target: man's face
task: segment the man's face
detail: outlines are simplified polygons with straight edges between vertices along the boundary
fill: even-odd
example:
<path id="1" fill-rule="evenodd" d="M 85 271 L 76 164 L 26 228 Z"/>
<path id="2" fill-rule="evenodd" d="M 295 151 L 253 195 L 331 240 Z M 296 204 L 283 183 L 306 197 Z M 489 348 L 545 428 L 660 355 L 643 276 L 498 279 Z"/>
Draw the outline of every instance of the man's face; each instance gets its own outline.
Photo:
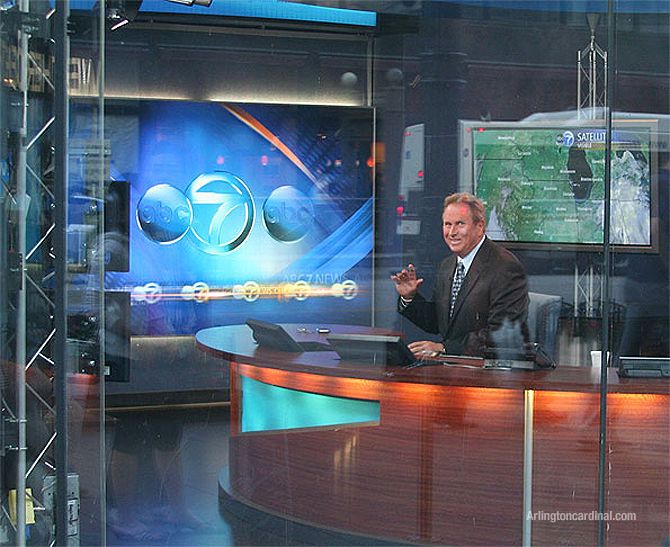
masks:
<path id="1" fill-rule="evenodd" d="M 467 204 L 459 203 L 452 203 L 446 207 L 443 213 L 443 236 L 445 241 L 451 250 L 459 256 L 464 257 L 478 244 L 485 232 L 485 224 L 484 220 L 477 224 L 474 222 L 470 208 Z"/>

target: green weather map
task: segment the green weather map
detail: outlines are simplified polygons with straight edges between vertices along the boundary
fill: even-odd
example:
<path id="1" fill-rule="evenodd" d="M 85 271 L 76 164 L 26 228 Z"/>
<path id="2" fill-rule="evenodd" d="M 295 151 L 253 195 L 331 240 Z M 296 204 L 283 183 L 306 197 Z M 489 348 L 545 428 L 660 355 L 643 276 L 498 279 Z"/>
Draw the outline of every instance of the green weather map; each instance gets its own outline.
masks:
<path id="1" fill-rule="evenodd" d="M 487 209 L 487 232 L 493 239 L 535 243 L 602 244 L 604 228 L 605 131 L 601 129 L 572 128 L 550 129 L 487 129 L 473 131 L 473 150 L 476 194 L 484 201 Z M 627 245 L 650 245 L 650 155 L 649 130 L 613 131 L 611 174 L 611 243 Z"/>

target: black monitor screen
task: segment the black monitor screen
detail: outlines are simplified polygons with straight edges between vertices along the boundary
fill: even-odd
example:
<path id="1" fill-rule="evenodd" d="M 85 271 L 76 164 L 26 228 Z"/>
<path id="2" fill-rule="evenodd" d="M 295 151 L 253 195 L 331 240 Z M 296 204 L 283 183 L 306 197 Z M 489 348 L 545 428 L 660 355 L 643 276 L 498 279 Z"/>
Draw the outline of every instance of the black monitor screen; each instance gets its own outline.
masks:
<path id="1" fill-rule="evenodd" d="M 328 342 L 343 360 L 376 364 L 386 366 L 402 366 L 411 364 L 416 361 L 413 355 L 400 336 L 364 334 L 332 334 L 327 337 Z"/>
<path id="2" fill-rule="evenodd" d="M 279 325 L 258 320 L 252 319 L 247 319 L 246 324 L 252 329 L 254 338 L 260 346 L 267 347 L 283 351 L 294 352 L 302 352 L 303 350 L 296 341 L 292 339 L 290 335 Z"/>

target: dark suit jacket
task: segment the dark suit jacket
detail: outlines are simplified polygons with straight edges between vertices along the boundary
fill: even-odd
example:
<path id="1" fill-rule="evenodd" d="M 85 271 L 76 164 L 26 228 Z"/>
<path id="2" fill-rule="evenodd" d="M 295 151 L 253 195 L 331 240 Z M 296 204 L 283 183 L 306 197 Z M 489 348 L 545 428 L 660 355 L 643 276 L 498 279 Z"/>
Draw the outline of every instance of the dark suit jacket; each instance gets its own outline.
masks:
<path id="1" fill-rule="evenodd" d="M 514 255 L 501 246 L 486 238 L 479 250 L 464 280 L 456 300 L 453 316 L 449 318 L 451 286 L 457 262 L 457 255 L 453 254 L 442 261 L 439 268 L 433 294 L 433 301 L 426 300 L 419 292 L 407 307 L 399 306 L 399 312 L 428 333 L 440 333 L 448 354 L 483 355 L 485 346 L 512 347 L 528 341 L 528 329 L 526 323 L 529 302 L 526 276 L 523 266 Z"/>

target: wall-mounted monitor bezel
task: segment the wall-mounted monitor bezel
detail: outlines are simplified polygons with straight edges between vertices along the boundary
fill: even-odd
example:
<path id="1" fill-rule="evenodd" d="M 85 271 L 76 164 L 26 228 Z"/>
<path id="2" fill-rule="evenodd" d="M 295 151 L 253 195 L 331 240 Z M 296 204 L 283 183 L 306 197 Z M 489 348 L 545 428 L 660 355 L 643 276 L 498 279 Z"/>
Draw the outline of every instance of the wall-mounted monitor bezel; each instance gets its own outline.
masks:
<path id="1" fill-rule="evenodd" d="M 459 191 L 470 192 L 477 195 L 477 180 L 474 135 L 489 130 L 510 130 L 510 132 L 524 131 L 555 130 L 558 135 L 570 130 L 605 131 L 605 120 L 579 119 L 570 118 L 565 120 L 505 122 L 501 121 L 489 122 L 474 120 L 459 120 Z M 638 119 L 632 118 L 617 119 L 613 121 L 613 131 L 633 131 L 638 129 L 649 132 L 649 168 L 650 190 L 649 225 L 649 244 L 629 244 L 611 243 L 610 251 L 619 252 L 657 253 L 659 245 L 658 222 L 658 135 L 659 119 L 642 117 Z M 489 235 L 493 239 L 510 248 L 555 251 L 602 252 L 604 245 L 599 242 L 513 240 Z M 487 209 L 487 217 L 491 214 Z"/>
<path id="2" fill-rule="evenodd" d="M 336 106 L 117 98 L 105 101 L 105 130 L 111 152 L 109 166 L 111 179 L 130 181 L 129 267 L 127 272 L 107 272 L 106 289 L 131 293 L 133 334 L 191 333 L 214 324 L 238 323 L 252 313 L 260 319 L 271 319 L 279 315 L 298 321 L 317 321 L 319 316 L 338 323 L 369 324 L 374 273 L 374 128 L 374 108 Z M 97 106 L 87 97 L 73 102 L 70 130 L 79 139 L 90 139 L 91 116 L 97 114 Z M 237 222 L 230 232 L 211 230 L 228 217 Z M 220 214 L 227 206 L 235 214 Z"/>

